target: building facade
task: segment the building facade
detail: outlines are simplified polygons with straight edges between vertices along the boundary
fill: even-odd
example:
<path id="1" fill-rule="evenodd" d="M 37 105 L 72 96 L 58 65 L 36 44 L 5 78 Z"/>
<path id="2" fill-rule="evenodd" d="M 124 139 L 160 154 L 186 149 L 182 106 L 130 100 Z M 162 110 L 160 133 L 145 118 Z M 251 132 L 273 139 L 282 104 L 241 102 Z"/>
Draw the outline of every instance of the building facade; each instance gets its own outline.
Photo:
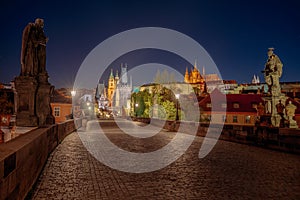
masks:
<path id="1" fill-rule="evenodd" d="M 184 78 L 184 82 L 187 83 L 191 84 L 193 88 L 197 88 L 201 94 L 202 93 L 205 91 L 205 82 L 204 78 L 200 73 L 197 67 L 197 63 L 195 62 L 194 66 L 189 73 L 188 68 L 186 68 L 186 70 Z"/>

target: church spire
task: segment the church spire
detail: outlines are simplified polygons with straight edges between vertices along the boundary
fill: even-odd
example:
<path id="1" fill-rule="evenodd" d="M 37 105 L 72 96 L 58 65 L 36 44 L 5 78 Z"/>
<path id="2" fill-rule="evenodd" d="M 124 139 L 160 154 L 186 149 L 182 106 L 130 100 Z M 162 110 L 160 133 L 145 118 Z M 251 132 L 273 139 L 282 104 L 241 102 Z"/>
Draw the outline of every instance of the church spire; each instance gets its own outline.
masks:
<path id="1" fill-rule="evenodd" d="M 189 78 L 188 67 L 186 67 L 186 73 L 185 71 L 184 81 L 187 83 L 189 83 Z"/>
<path id="2" fill-rule="evenodd" d="M 195 70 L 197 70 L 197 60 L 195 60 L 194 69 Z"/>
<path id="3" fill-rule="evenodd" d="M 108 78 L 114 78 L 113 73 L 113 69 L 111 69 L 110 77 Z"/>

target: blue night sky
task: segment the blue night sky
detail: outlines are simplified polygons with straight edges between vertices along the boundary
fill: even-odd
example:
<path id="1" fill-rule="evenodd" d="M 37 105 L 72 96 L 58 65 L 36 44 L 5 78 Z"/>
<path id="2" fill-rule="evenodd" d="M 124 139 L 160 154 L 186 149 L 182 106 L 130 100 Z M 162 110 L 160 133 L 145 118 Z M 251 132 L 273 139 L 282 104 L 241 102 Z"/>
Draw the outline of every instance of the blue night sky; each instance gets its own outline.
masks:
<path id="1" fill-rule="evenodd" d="M 29 22 L 33 22 L 37 18 L 43 18 L 45 22 L 44 30 L 49 40 L 47 46 L 47 69 L 50 76 L 50 82 L 57 87 L 72 87 L 75 76 L 85 57 L 100 43 L 106 39 L 120 32 L 139 27 L 162 27 L 178 31 L 191 37 L 204 47 L 216 64 L 224 80 L 234 79 L 241 83 L 250 82 L 254 74 L 260 75 L 260 79 L 263 80 L 262 71 L 267 58 L 267 47 L 275 47 L 275 52 L 280 58 L 284 65 L 284 72 L 281 81 L 300 81 L 300 0 L 268 1 L 255 0 L 251 1 L 218 1 L 214 0 L 200 1 L 128 1 L 97 1 L 93 2 L 83 1 L 76 2 L 72 1 L 26 1 L 22 2 L 5 0 L 0 2 L 0 22 L 1 26 L 0 39 L 0 82 L 8 83 L 20 73 L 20 58 L 22 31 Z M 138 52 L 137 56 L 125 57 L 112 63 L 117 66 L 121 62 L 126 62 L 129 67 L 153 61 L 169 65 L 177 69 L 181 73 L 185 72 L 186 62 L 168 55 L 162 56 L 159 52 L 150 52 L 152 59 L 144 53 Z M 107 77 L 100 77 L 102 81 Z"/>

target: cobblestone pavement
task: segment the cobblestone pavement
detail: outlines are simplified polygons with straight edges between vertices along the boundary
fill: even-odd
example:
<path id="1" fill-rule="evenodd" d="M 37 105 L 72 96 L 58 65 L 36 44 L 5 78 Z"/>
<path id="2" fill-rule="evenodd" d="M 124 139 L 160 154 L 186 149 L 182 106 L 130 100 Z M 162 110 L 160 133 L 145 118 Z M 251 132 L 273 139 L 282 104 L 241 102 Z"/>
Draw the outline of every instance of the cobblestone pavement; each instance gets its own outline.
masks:
<path id="1" fill-rule="evenodd" d="M 103 164 L 93 157 L 83 145 L 79 135 L 88 133 L 73 132 L 61 143 L 50 156 L 46 165 L 33 191 L 32 199 L 158 199 L 300 199 L 300 156 L 260 148 L 256 147 L 223 141 L 218 141 L 215 147 L 205 158 L 199 159 L 198 154 L 204 138 L 196 137 L 189 149 L 176 161 L 163 169 L 147 173 L 127 173 L 113 169 Z M 116 127 L 104 128 L 105 133 L 110 140 L 124 150 L 135 152 L 149 152 L 160 148 L 168 143 L 174 137 L 175 133 L 164 131 L 150 138 L 135 138 L 125 134 Z"/>

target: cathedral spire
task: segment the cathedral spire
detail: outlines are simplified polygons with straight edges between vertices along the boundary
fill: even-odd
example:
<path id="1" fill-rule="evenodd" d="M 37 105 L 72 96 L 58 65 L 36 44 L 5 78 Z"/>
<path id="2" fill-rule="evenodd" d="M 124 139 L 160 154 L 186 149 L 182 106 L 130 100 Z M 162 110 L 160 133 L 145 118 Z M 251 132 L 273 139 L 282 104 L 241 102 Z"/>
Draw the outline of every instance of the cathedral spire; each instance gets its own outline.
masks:
<path id="1" fill-rule="evenodd" d="M 113 69 L 111 69 L 110 77 L 108 78 L 114 78 L 113 73 Z"/>
<path id="2" fill-rule="evenodd" d="M 197 60 L 195 58 L 194 69 L 197 70 L 198 70 L 197 67 Z"/>
<path id="3" fill-rule="evenodd" d="M 185 71 L 184 81 L 187 83 L 189 83 L 189 78 L 188 67 L 186 67 L 186 73 Z"/>

